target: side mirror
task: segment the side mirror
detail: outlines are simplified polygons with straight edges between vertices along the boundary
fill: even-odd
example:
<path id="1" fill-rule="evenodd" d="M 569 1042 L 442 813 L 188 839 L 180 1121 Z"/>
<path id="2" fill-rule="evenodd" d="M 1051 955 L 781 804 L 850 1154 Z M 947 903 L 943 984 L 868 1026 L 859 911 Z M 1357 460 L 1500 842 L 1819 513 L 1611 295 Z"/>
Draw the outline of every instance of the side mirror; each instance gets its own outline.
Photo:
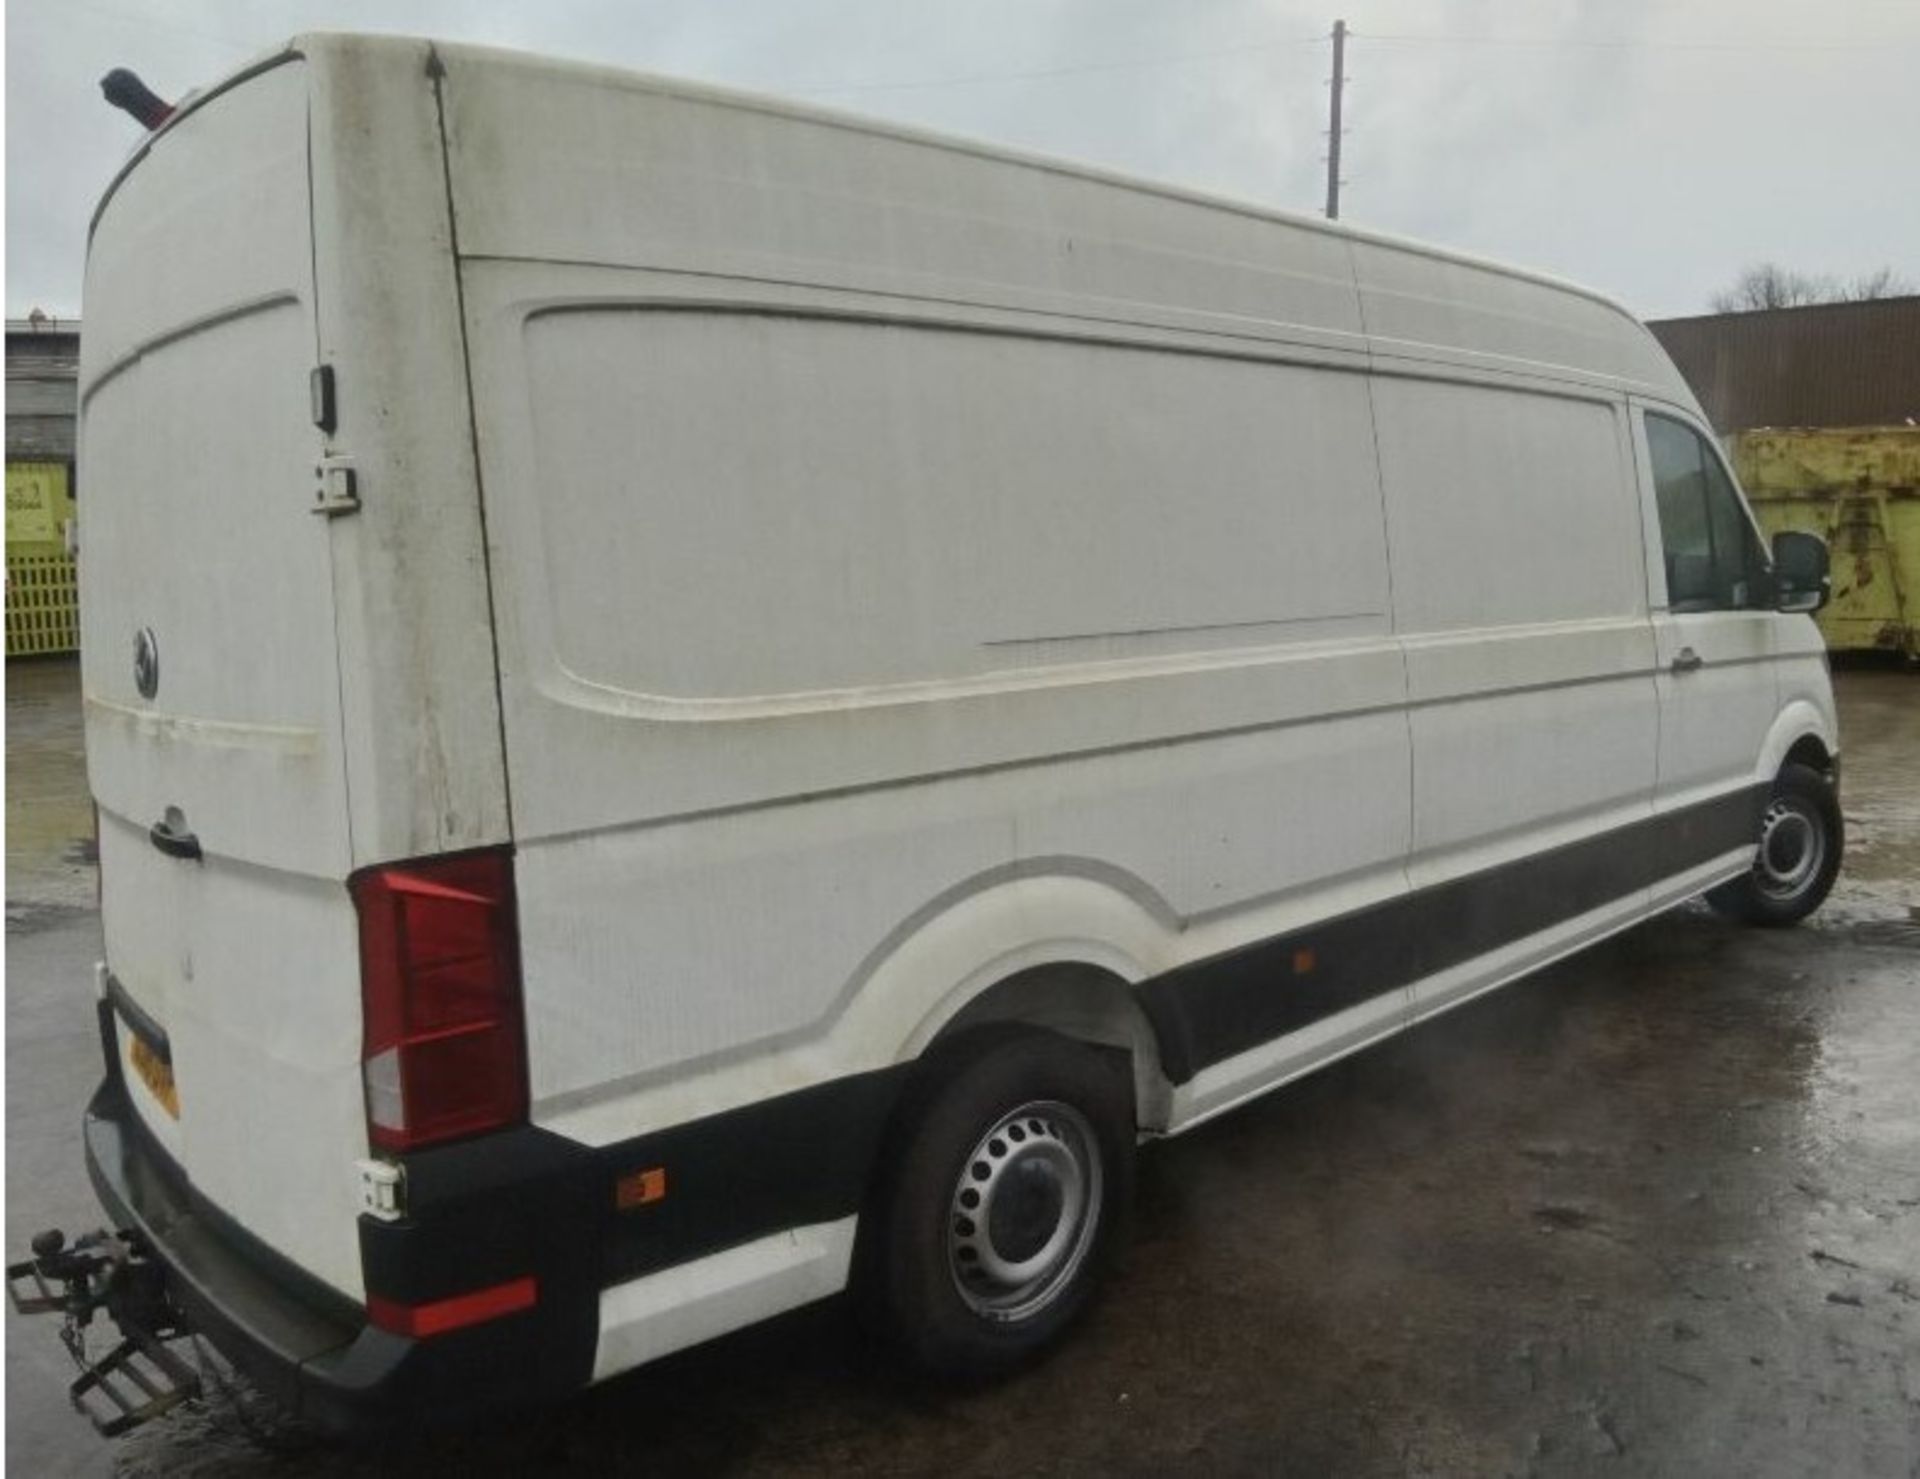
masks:
<path id="1" fill-rule="evenodd" d="M 1830 594 L 1829 555 L 1826 542 L 1818 536 L 1800 531 L 1782 531 L 1774 535 L 1772 546 L 1774 602 L 1777 611 L 1793 613 L 1813 613 L 1825 606 Z"/>

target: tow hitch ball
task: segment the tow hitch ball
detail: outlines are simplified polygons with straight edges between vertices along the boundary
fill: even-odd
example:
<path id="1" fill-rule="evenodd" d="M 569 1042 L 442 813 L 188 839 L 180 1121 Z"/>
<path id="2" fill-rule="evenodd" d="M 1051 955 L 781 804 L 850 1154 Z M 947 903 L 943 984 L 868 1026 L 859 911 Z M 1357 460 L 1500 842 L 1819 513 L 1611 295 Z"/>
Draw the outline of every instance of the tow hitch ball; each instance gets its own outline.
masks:
<path id="1" fill-rule="evenodd" d="M 69 1387 L 70 1401 L 106 1436 L 116 1436 L 159 1417 L 200 1392 L 200 1377 L 165 1344 L 188 1334 L 184 1317 L 166 1287 L 164 1269 L 149 1257 L 136 1234 L 94 1231 L 68 1244 L 64 1232 L 52 1228 L 31 1239 L 32 1258 L 6 1266 L 8 1301 L 21 1314 L 61 1314 L 60 1339 L 83 1373 Z M 87 1353 L 87 1331 L 96 1311 L 104 1310 L 118 1330 L 120 1341 L 97 1361 Z"/>

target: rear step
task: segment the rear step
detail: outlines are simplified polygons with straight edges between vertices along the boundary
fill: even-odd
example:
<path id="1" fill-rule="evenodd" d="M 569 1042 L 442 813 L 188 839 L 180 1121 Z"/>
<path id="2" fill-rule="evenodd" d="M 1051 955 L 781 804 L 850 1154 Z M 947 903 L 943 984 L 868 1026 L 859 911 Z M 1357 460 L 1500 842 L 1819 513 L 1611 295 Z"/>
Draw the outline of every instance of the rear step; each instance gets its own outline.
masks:
<path id="1" fill-rule="evenodd" d="M 82 1236 L 69 1248 L 64 1233 L 56 1229 L 36 1234 L 31 1243 L 33 1257 L 6 1266 L 8 1299 L 17 1313 L 63 1315 L 60 1339 L 83 1373 L 69 1385 L 70 1401 L 104 1436 L 120 1436 L 201 1395 L 201 1379 L 167 1344 L 189 1334 L 183 1315 L 167 1291 L 164 1269 L 147 1255 L 136 1234 L 99 1231 Z M 123 1339 L 96 1361 L 87 1354 L 87 1329 L 96 1311 L 104 1308 Z"/>

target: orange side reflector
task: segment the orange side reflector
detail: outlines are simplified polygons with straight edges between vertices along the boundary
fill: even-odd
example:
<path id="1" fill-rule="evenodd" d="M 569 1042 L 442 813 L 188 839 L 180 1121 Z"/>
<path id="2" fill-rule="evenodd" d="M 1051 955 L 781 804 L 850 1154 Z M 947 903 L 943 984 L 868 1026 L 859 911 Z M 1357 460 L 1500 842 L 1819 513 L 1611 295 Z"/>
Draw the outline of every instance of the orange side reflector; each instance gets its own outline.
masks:
<path id="1" fill-rule="evenodd" d="M 1292 962 L 1293 972 L 1298 975 L 1312 972 L 1317 964 L 1315 951 L 1309 948 L 1298 949 L 1293 953 Z"/>
<path id="2" fill-rule="evenodd" d="M 420 1305 L 408 1305 L 370 1295 L 367 1306 L 370 1322 L 381 1329 L 416 1338 L 430 1337 L 534 1307 L 537 1302 L 537 1281 L 531 1275 L 484 1289 Z"/>
<path id="3" fill-rule="evenodd" d="M 621 1177 L 615 1183 L 616 1210 L 626 1211 L 664 1199 L 667 1190 L 666 1171 L 664 1167 L 653 1167 Z"/>

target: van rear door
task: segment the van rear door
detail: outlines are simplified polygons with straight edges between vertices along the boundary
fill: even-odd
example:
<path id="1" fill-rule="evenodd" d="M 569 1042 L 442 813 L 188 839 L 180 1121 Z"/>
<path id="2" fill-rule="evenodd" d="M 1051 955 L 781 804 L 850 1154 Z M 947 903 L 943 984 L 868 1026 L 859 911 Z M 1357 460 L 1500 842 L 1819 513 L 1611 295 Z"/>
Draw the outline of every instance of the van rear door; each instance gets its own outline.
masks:
<path id="1" fill-rule="evenodd" d="M 364 1153 L 356 924 L 345 882 L 351 861 L 329 521 L 313 515 L 321 441 L 308 391 L 316 350 L 306 64 L 289 53 L 189 107 L 146 144 L 103 201 L 89 248 L 83 353 L 80 569 L 88 762 L 99 813 L 106 962 L 123 995 L 119 1048 L 131 1096 L 143 1120 L 205 1197 L 280 1254 L 351 1295 L 360 1291 L 354 1159 Z"/>

